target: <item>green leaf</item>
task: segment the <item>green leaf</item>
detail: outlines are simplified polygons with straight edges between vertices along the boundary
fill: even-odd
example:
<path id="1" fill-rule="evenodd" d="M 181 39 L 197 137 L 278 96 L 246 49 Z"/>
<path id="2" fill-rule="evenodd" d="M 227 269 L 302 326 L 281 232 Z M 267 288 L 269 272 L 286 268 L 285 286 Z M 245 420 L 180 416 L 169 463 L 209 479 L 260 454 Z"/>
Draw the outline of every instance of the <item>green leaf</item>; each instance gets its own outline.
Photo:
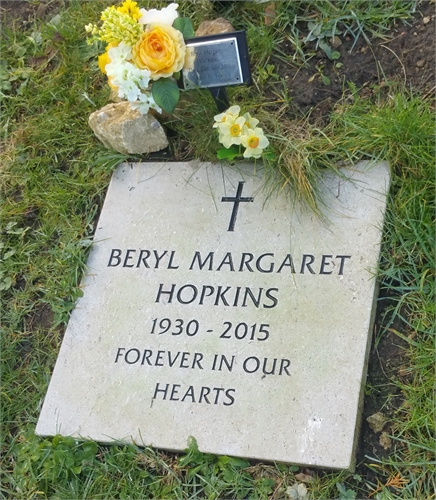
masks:
<path id="1" fill-rule="evenodd" d="M 325 76 L 327 75 L 322 75 L 322 82 L 326 85 L 330 85 L 331 81 L 330 81 L 329 77 Z"/>
<path id="2" fill-rule="evenodd" d="M 93 458 L 96 454 L 98 450 L 98 446 L 96 442 L 92 441 L 88 441 L 88 442 L 83 443 L 83 446 L 84 458 L 88 459 Z"/>
<path id="3" fill-rule="evenodd" d="M 174 21 L 173 26 L 176 29 L 181 32 L 184 38 L 184 39 L 189 38 L 191 38 L 195 36 L 195 34 L 191 20 L 188 18 L 181 18 L 179 17 Z"/>
<path id="4" fill-rule="evenodd" d="M 204 464 L 201 464 L 196 466 L 188 469 L 188 476 L 190 479 L 196 476 L 197 474 L 197 473 L 201 472 L 201 471 L 204 466 Z"/>
<path id="5" fill-rule="evenodd" d="M 53 438 L 53 445 L 57 446 L 61 443 L 62 439 L 63 438 L 59 435 L 55 435 Z"/>
<path id="6" fill-rule="evenodd" d="M 1 283 L 0 281 L 0 290 L 7 290 L 12 287 L 13 282 L 11 278 L 10 277 L 6 277 Z"/>
<path id="7" fill-rule="evenodd" d="M 263 152 L 262 157 L 263 158 L 271 161 L 275 159 L 276 157 L 275 153 L 271 151 L 265 151 L 267 152 Z"/>
<path id="8" fill-rule="evenodd" d="M 228 483 L 230 483 L 236 480 L 237 480 L 237 475 L 238 473 L 231 469 L 225 469 L 223 473 L 223 479 Z"/>
<path id="9" fill-rule="evenodd" d="M 193 458 L 197 456 L 201 456 L 201 453 L 199 451 L 196 439 L 193 436 L 189 436 L 188 439 L 187 443 L 188 447 L 184 450 L 186 454 L 184 457 L 179 458 L 179 463 L 181 466 L 185 466 L 189 464 L 192 460 Z"/>
<path id="10" fill-rule="evenodd" d="M 219 456 L 218 459 L 219 462 L 224 465 L 228 464 L 237 469 L 240 468 L 245 468 L 250 466 L 250 464 L 247 460 L 235 457 L 223 456 Z"/>
<path id="11" fill-rule="evenodd" d="M 87 61 L 98 55 L 102 52 L 102 48 L 100 43 L 96 42 L 95 42 L 91 44 L 87 43 L 82 43 L 78 48 L 79 55 L 79 59 L 82 61 Z"/>
<path id="12" fill-rule="evenodd" d="M 0 90 L 3 90 L 8 91 L 12 89 L 12 86 L 10 82 L 8 81 L 4 81 L 0 80 Z"/>
<path id="13" fill-rule="evenodd" d="M 236 157 L 238 156 L 242 156 L 242 155 L 239 150 L 239 146 L 234 145 L 229 148 L 222 148 L 217 151 L 217 155 L 218 159 L 225 160 L 232 160 Z"/>
<path id="14" fill-rule="evenodd" d="M 9 76 L 9 73 L 5 65 L 3 64 L 1 64 L 0 67 L 0 80 L 8 80 Z"/>
<path id="15" fill-rule="evenodd" d="M 14 250 L 9 250 L 11 251 L 6 252 L 3 257 L 3 260 L 7 260 L 7 259 L 12 256 L 17 252 Z"/>
<path id="16" fill-rule="evenodd" d="M 331 58 L 332 60 L 336 60 L 340 58 L 341 56 L 340 52 L 336 51 L 332 51 L 331 54 Z"/>
<path id="17" fill-rule="evenodd" d="M 26 53 L 26 48 L 23 46 L 18 46 L 18 47 L 15 51 L 15 57 L 19 58 L 25 55 Z"/>
<path id="18" fill-rule="evenodd" d="M 152 95 L 155 101 L 162 109 L 168 113 L 172 113 L 174 110 L 179 100 L 180 94 L 179 89 L 177 85 L 172 79 L 168 78 L 162 78 L 152 83 Z"/>
<path id="19" fill-rule="evenodd" d="M 331 48 L 327 42 L 321 40 L 318 44 L 319 46 L 325 53 L 329 59 L 332 59 L 332 52 Z"/>
<path id="20" fill-rule="evenodd" d="M 356 494 L 354 491 L 350 489 L 346 489 L 346 487 L 341 483 L 336 483 L 336 486 L 340 494 L 340 500 L 355 500 L 356 496 Z"/>

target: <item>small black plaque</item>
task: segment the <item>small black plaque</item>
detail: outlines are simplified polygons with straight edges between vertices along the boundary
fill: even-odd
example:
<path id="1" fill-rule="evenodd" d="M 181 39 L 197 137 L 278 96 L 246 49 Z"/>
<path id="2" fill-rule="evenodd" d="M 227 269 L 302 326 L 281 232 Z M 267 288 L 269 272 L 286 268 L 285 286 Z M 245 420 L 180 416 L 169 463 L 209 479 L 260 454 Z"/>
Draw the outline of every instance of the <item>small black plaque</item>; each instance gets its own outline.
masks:
<path id="1" fill-rule="evenodd" d="M 203 88 L 212 88 L 251 83 L 251 75 L 249 66 L 247 45 L 244 30 L 229 33 L 192 38 L 185 41 L 188 51 L 187 64 L 182 73 L 182 87 L 186 89 Z"/>

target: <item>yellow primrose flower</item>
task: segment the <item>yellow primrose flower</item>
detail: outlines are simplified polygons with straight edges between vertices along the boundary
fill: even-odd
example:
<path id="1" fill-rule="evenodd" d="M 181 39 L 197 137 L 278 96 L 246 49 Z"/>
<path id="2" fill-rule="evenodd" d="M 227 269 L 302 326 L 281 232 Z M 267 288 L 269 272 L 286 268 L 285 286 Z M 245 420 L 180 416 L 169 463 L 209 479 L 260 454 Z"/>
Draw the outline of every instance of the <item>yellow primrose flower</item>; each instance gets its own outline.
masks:
<path id="1" fill-rule="evenodd" d="M 255 118 L 251 117 L 250 113 L 246 112 L 243 116 L 246 120 L 246 125 L 249 129 L 253 129 L 254 130 L 257 126 L 259 122 L 259 120 Z"/>
<path id="2" fill-rule="evenodd" d="M 221 125 L 219 129 L 219 138 L 220 142 L 224 145 L 224 147 L 228 148 L 232 145 L 237 145 L 241 144 L 242 137 L 246 127 L 244 127 L 246 121 L 244 117 L 238 117 L 234 120 L 227 120 L 223 123 Z"/>
<path id="3" fill-rule="evenodd" d="M 214 122 L 213 128 L 220 128 L 220 126 L 224 123 L 232 123 L 238 118 L 240 111 L 240 107 L 236 105 L 232 106 L 227 110 L 223 113 L 214 116 L 215 124 Z"/>
<path id="4" fill-rule="evenodd" d="M 141 13 L 138 6 L 137 7 L 137 2 L 130 0 L 125 0 L 122 4 L 121 6 L 116 9 L 117 11 L 128 15 L 133 19 L 137 21 L 141 16 Z"/>
<path id="5" fill-rule="evenodd" d="M 261 128 L 247 129 L 245 134 L 241 137 L 241 143 L 246 149 L 243 154 L 244 158 L 248 158 L 252 157 L 256 158 L 260 158 L 263 150 L 265 148 L 269 145 L 269 141 L 265 136 Z"/>

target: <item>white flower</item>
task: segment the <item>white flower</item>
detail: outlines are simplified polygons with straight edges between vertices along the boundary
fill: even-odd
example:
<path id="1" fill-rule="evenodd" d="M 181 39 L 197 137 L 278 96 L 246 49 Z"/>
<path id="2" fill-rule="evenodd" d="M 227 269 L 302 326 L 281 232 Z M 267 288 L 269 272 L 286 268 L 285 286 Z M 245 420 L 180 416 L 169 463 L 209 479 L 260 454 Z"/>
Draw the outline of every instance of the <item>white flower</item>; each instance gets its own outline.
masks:
<path id="1" fill-rule="evenodd" d="M 149 71 L 145 69 L 143 70 L 134 66 L 135 65 L 131 65 L 129 78 L 140 87 L 144 89 L 148 88 L 151 74 L 150 71 Z"/>
<path id="2" fill-rule="evenodd" d="M 108 76 L 111 80 L 113 86 L 117 87 L 118 93 L 118 97 L 125 98 L 130 101 L 136 101 L 141 92 L 139 88 L 131 77 L 131 64 L 127 62 L 123 64 L 121 63 L 116 64 L 112 63 L 106 65 L 106 71 Z"/>
<path id="3" fill-rule="evenodd" d="M 118 61 L 112 61 L 105 66 L 105 70 L 107 74 L 107 76 L 118 80 L 122 80 L 127 76 L 129 63 L 128 62 Z"/>
<path id="4" fill-rule="evenodd" d="M 264 135 L 262 128 L 255 128 L 254 130 L 250 129 L 246 129 L 244 134 L 241 138 L 241 143 L 246 149 L 243 154 L 244 158 L 248 158 L 252 157 L 256 158 L 260 158 L 263 150 L 265 148 L 269 145 L 269 141 Z"/>
<path id="5" fill-rule="evenodd" d="M 105 70 L 107 75 L 111 82 L 114 86 L 118 86 L 118 83 L 124 81 L 127 75 L 128 71 L 126 64 L 121 63 L 117 63 L 111 62 L 105 66 Z"/>
<path id="6" fill-rule="evenodd" d="M 130 103 L 136 101 L 141 94 L 141 92 L 137 85 L 133 82 L 129 80 L 117 81 L 113 80 L 114 85 L 118 86 L 118 96 L 121 98 L 125 97 Z"/>
<path id="7" fill-rule="evenodd" d="M 105 68 L 107 75 L 110 79 L 112 85 L 118 88 L 118 97 L 126 99 L 131 102 L 135 102 L 141 94 L 141 89 L 147 89 L 150 81 L 150 71 L 146 70 L 142 70 L 138 68 L 131 63 L 119 57 L 107 64 Z M 125 50 L 121 55 L 128 53 Z M 121 54 L 116 54 L 114 55 L 118 56 Z"/>
<path id="8" fill-rule="evenodd" d="M 143 15 L 138 19 L 139 24 L 146 25 L 153 23 L 172 25 L 174 21 L 178 16 L 177 9 L 179 4 L 173 3 L 167 7 L 160 10 L 154 9 L 149 9 L 151 10 L 140 9 L 140 13 Z"/>
<path id="9" fill-rule="evenodd" d="M 139 110 L 141 114 L 147 114 L 150 108 L 152 108 L 161 113 L 162 109 L 157 105 L 153 98 L 151 94 L 143 93 L 139 96 L 139 100 L 131 103 L 131 108 Z"/>
<path id="10" fill-rule="evenodd" d="M 116 47 L 113 47 L 109 49 L 108 54 L 111 61 L 111 62 L 126 61 L 132 58 L 132 56 L 131 47 L 123 42 L 119 42 L 121 43 Z"/>

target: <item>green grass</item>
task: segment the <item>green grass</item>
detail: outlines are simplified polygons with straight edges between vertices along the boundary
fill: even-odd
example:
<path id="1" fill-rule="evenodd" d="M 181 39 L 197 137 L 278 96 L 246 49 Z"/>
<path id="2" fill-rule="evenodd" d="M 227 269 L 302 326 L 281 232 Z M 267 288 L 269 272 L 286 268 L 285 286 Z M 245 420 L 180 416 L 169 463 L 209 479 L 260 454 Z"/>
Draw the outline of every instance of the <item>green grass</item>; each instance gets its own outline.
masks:
<path id="1" fill-rule="evenodd" d="M 2 297 L 2 472 L 1 495 L 12 498 L 286 498 L 286 488 L 299 482 L 300 469 L 294 466 L 251 464 L 242 460 L 201 454 L 192 442 L 186 452 L 178 455 L 122 444 L 108 447 L 61 438 L 41 439 L 33 433 L 70 311 L 81 292 L 79 285 L 97 219 L 113 167 L 127 157 L 106 150 L 90 133 L 85 122 L 90 113 L 107 102 L 109 91 L 96 65 L 96 50 L 86 45 L 83 25 L 95 21 L 106 2 L 71 2 L 62 5 L 60 26 L 35 21 L 26 32 L 19 25 L 3 28 L 0 81 L 2 94 L 1 141 L 2 238 L 0 278 Z M 327 125 L 317 128 L 304 119 L 291 122 L 261 94 L 263 82 L 274 78 L 267 66 L 273 48 L 284 36 L 294 37 L 296 54 L 291 64 L 302 64 L 310 55 L 301 42 L 301 33 L 296 37 L 295 14 L 304 22 L 315 19 L 343 30 L 346 22 L 357 36 L 374 31 L 381 35 L 394 18 L 407 18 L 415 2 L 391 2 L 388 10 L 379 2 L 280 2 L 273 25 L 263 26 L 263 5 L 244 6 L 237 2 L 222 6 L 222 13 L 228 16 L 237 29 L 246 29 L 254 71 L 254 87 L 229 89 L 230 100 L 258 117 L 269 136 L 276 159 L 266 165 L 267 189 L 290 187 L 290 195 L 316 209 L 317 195 L 314 184 L 323 169 L 335 169 L 338 162 L 386 158 L 392 166 L 392 185 L 385 224 L 379 276 L 383 290 L 390 295 L 379 337 L 392 332 L 407 344 L 407 361 L 403 375 L 390 380 L 405 399 L 393 418 L 390 434 L 395 447 L 388 459 L 366 458 L 363 467 L 377 473 L 379 484 L 350 473 L 314 472 L 315 481 L 307 484 L 309 498 L 330 499 L 354 490 L 358 498 L 377 490 L 371 499 L 434 498 L 434 298 L 434 120 L 432 103 L 397 85 L 388 87 L 374 99 L 360 99 L 357 89 L 350 87 L 355 99 L 338 102 Z M 208 92 L 202 91 L 195 96 L 185 93 L 169 126 L 178 133 L 171 146 L 177 158 L 212 160 L 219 145 L 215 135 L 204 133 L 211 125 L 216 109 Z M 209 2 L 182 3 L 183 12 L 194 19 L 194 23 L 215 17 Z M 386 485 L 398 474 L 408 482 L 399 490 Z"/>
<path id="2" fill-rule="evenodd" d="M 378 470 L 382 470 L 387 479 L 398 473 L 409 481 L 400 494 L 391 498 L 431 498 L 435 490 L 434 468 L 435 464 L 434 424 L 435 420 L 434 395 L 434 349 L 435 345 L 434 328 L 435 309 L 434 205 L 434 167 L 431 155 L 427 156 L 427 152 L 421 153 L 423 161 L 412 159 L 411 179 L 401 174 L 395 177 L 384 232 L 384 248 L 381 275 L 385 288 L 396 297 L 395 303 L 386 311 L 385 330 L 390 330 L 407 343 L 408 362 L 401 374 L 392 382 L 401 389 L 404 400 L 394 419 L 391 436 L 398 450 L 387 461 L 374 463 Z M 393 319 L 400 320 L 401 327 L 392 328 Z"/>

